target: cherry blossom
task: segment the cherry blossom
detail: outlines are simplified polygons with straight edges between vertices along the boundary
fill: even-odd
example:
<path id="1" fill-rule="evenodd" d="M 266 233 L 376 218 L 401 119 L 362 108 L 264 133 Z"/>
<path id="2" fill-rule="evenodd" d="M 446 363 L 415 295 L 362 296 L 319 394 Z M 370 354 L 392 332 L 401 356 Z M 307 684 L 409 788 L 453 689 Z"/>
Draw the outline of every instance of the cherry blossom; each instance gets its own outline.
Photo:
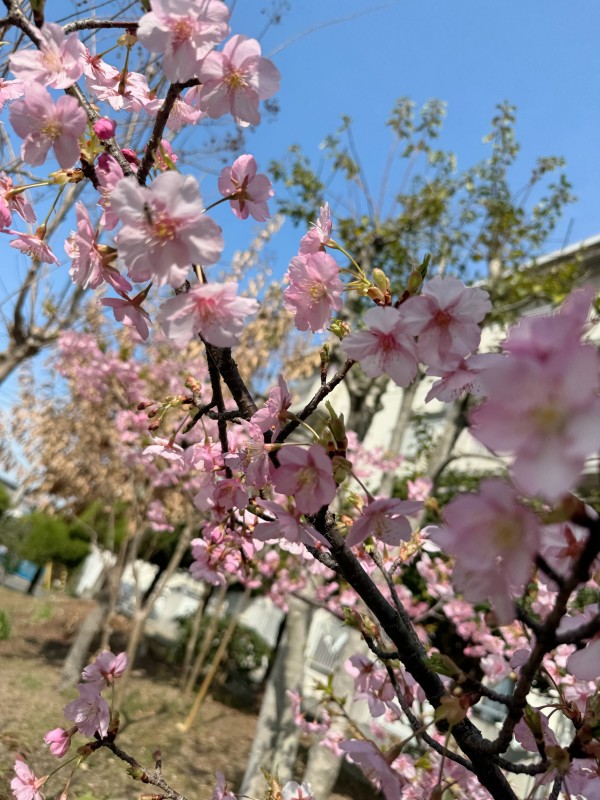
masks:
<path id="1" fill-rule="evenodd" d="M 115 679 L 121 676 L 125 671 L 127 667 L 128 658 L 125 652 L 114 655 L 111 651 L 105 650 L 98 654 L 94 662 L 87 666 L 82 673 L 82 677 L 85 682 L 99 682 L 108 686 L 112 685 Z"/>
<path id="2" fill-rule="evenodd" d="M 7 80 L 0 77 L 0 110 L 2 110 L 6 102 L 22 97 L 24 93 L 24 86 L 22 81 L 18 80 Z"/>
<path id="3" fill-rule="evenodd" d="M 242 35 L 235 35 L 226 43 L 222 52 L 213 51 L 206 56 L 199 69 L 197 75 L 201 85 L 190 90 L 194 102 L 211 118 L 216 119 L 230 112 L 240 126 L 255 125 L 260 122 L 259 101 L 267 99 L 274 95 L 279 89 L 280 73 L 270 61 L 261 57 L 261 50 L 259 42 Z"/>
<path id="4" fill-rule="evenodd" d="M 126 326 L 134 328 L 144 342 L 149 336 L 148 320 L 150 319 L 148 314 L 134 298 L 133 300 L 127 297 L 121 298 L 102 298 L 99 302 L 101 305 L 112 308 L 116 320 Z"/>
<path id="5" fill-rule="evenodd" d="M 408 540 L 412 532 L 412 527 L 405 516 L 420 513 L 423 507 L 421 502 L 399 500 L 392 498 L 379 498 L 369 503 L 365 508 L 362 515 L 354 522 L 346 538 L 346 544 L 350 547 L 360 544 L 369 536 L 373 536 L 377 540 L 391 546 L 398 546 L 401 540 Z"/>
<path id="6" fill-rule="evenodd" d="M 491 304 L 488 293 L 478 288 L 467 288 L 456 278 L 451 276 L 443 277 L 437 276 L 425 285 L 420 296 L 410 297 L 402 306 L 402 316 L 408 331 L 412 334 L 418 336 L 418 355 L 423 362 L 431 366 L 448 365 L 453 360 L 459 360 L 476 349 L 480 340 L 480 331 L 479 324 L 491 309 Z"/>
<path id="7" fill-rule="evenodd" d="M 295 313 L 295 325 L 301 332 L 309 329 L 314 332 L 321 331 L 327 326 L 332 310 L 340 311 L 343 305 L 342 294 L 344 287 L 339 277 L 339 268 L 334 259 L 327 253 L 319 252 L 306 256 L 298 255 L 291 260 L 288 270 L 290 284 L 284 293 L 285 304 L 288 311 Z"/>
<path id="8" fill-rule="evenodd" d="M 106 281 L 118 291 L 125 294 L 132 289 L 131 285 L 110 263 L 116 255 L 115 251 L 110 252 L 107 248 L 101 249 L 97 241 L 98 232 L 92 226 L 89 214 L 84 204 L 79 202 L 76 206 L 76 213 L 77 231 L 71 234 L 65 242 L 65 251 L 72 260 L 72 265 L 69 273 L 74 283 L 84 289 L 89 287 L 96 288 Z"/>
<path id="9" fill-rule="evenodd" d="M 208 283 L 197 286 L 164 302 L 161 307 L 158 316 L 166 336 L 180 346 L 185 346 L 198 333 L 209 343 L 221 347 L 231 347 L 236 343 L 243 330 L 244 324 L 247 317 L 257 312 L 259 303 L 253 299 L 237 296 L 237 283 L 232 282 L 223 284 Z"/>
<path id="10" fill-rule="evenodd" d="M 272 438 L 275 439 L 289 417 L 287 410 L 291 406 L 292 398 L 284 378 L 280 375 L 278 381 L 278 385 L 270 389 L 266 406 L 258 411 L 252 416 L 251 420 L 263 432 L 270 430 L 272 431 Z"/>
<path id="11" fill-rule="evenodd" d="M 586 457 L 596 452 L 600 446 L 600 399 L 598 395 L 598 354 L 591 345 L 580 344 L 573 332 L 579 326 L 580 310 L 573 304 L 577 318 L 574 322 L 567 313 L 521 321 L 517 332 L 512 329 L 507 340 L 508 355 L 501 359 L 493 369 L 486 370 L 480 377 L 488 400 L 471 414 L 473 435 L 494 452 L 513 454 L 511 475 L 521 490 L 554 502 L 575 486 Z"/>
<path id="12" fill-rule="evenodd" d="M 106 230 L 111 230 L 116 227 L 119 222 L 119 217 L 112 211 L 111 204 L 111 200 L 112 192 L 124 177 L 123 170 L 117 161 L 107 153 L 103 153 L 99 157 L 96 163 L 96 173 L 98 180 L 98 187 L 101 196 L 98 203 L 103 209 L 103 213 L 101 223 Z"/>
<path id="13" fill-rule="evenodd" d="M 286 510 L 275 502 L 261 499 L 257 499 L 256 504 L 267 511 L 275 517 L 276 521 L 271 522 L 259 521 L 254 530 L 253 534 L 254 538 L 263 541 L 277 541 L 282 538 L 295 545 L 301 544 L 314 546 L 317 541 L 327 544 L 326 540 L 320 535 L 312 525 L 302 520 L 298 512 Z M 300 549 L 294 551 L 300 552 Z"/>
<path id="14" fill-rule="evenodd" d="M 71 731 L 67 731 L 62 728 L 57 728 L 50 731 L 45 735 L 44 740 L 46 743 L 50 745 L 50 752 L 56 757 L 61 758 L 68 752 L 71 742 L 71 734 L 77 729 L 75 728 Z"/>
<path id="15" fill-rule="evenodd" d="M 66 705 L 64 712 L 66 718 L 74 721 L 78 729 L 83 735 L 92 737 L 97 731 L 102 738 L 107 734 L 110 717 L 110 711 L 108 703 L 100 694 L 96 683 L 84 683 L 78 685 L 80 696 Z"/>
<path id="16" fill-rule="evenodd" d="M 225 198 L 231 196 L 231 207 L 234 215 L 240 219 L 247 219 L 249 215 L 261 222 L 270 218 L 267 200 L 275 194 L 268 176 L 261 174 L 257 174 L 257 163 L 252 155 L 242 155 L 235 160 L 232 166 L 223 168 L 218 181 L 218 189 Z"/>
<path id="17" fill-rule="evenodd" d="M 99 101 L 108 102 L 114 111 L 129 111 L 135 113 L 145 111 L 148 106 L 155 111 L 162 101 L 158 100 L 150 96 L 150 90 L 146 78 L 143 74 L 135 72 L 128 72 L 122 85 L 120 71 L 109 72 L 107 76 L 103 76 L 101 83 L 90 85 L 90 89 Z"/>
<path id="18" fill-rule="evenodd" d="M 43 800 L 43 796 L 39 790 L 45 783 L 48 776 L 43 777 L 38 779 L 28 765 L 21 758 L 17 758 L 14 766 L 15 776 L 11 781 L 11 788 L 16 800 Z"/>
<path id="19" fill-rule="evenodd" d="M 17 237 L 10 241 L 9 245 L 35 260 L 52 264 L 58 264 L 60 263 L 45 240 L 36 235 L 24 233 L 13 230 L 5 230 L 1 232 L 15 235 Z"/>
<path id="20" fill-rule="evenodd" d="M 468 359 L 462 359 L 457 363 L 452 363 L 447 367 L 429 367 L 425 375 L 438 377 L 441 379 L 434 383 L 425 398 L 425 402 L 435 399 L 445 402 L 451 402 L 468 393 L 478 397 L 484 394 L 483 386 L 480 376 L 483 371 L 494 367 L 502 357 L 498 354 L 489 353 L 471 355 Z"/>
<path id="21" fill-rule="evenodd" d="M 29 223 L 33 223 L 37 220 L 34 210 L 22 191 L 19 191 L 19 187 L 15 187 L 10 176 L 3 172 L 0 172 L 0 221 L 3 227 L 9 227 L 11 223 L 11 212 L 15 212 L 25 221 Z"/>
<path id="22" fill-rule="evenodd" d="M 521 590 L 531 572 L 533 558 L 539 547 L 540 532 L 535 515 L 519 502 L 514 489 L 500 479 L 493 479 L 482 482 L 479 494 L 464 494 L 454 499 L 444 510 L 445 527 L 433 531 L 429 537 L 457 560 L 453 579 L 469 601 L 491 600 L 497 617 L 501 624 L 509 623 L 515 615 L 510 597 Z"/>
<path id="23" fill-rule="evenodd" d="M 400 310 L 392 307 L 371 308 L 365 315 L 364 320 L 368 330 L 347 335 L 343 340 L 342 347 L 348 356 L 359 361 L 365 374 L 372 378 L 386 373 L 394 382 L 403 387 L 408 386 L 416 376 L 418 369 L 418 360 L 415 342 L 407 329 Z"/>
<path id="24" fill-rule="evenodd" d="M 294 445 L 283 447 L 278 453 L 279 468 L 275 472 L 274 485 L 280 493 L 294 496 L 297 508 L 303 513 L 314 514 L 322 507 L 329 504 L 335 496 L 337 488 L 332 473 L 332 463 L 322 446 L 314 444 L 307 449 Z"/>
<path id="25" fill-rule="evenodd" d="M 10 110 L 10 121 L 17 135 L 22 137 L 21 158 L 33 166 L 43 165 L 51 146 L 61 168 L 67 169 L 73 166 L 78 159 L 80 154 L 78 139 L 85 131 L 87 124 L 87 116 L 74 97 L 63 95 L 54 103 L 49 93 L 40 85 L 32 83 L 27 86 L 24 97 L 12 103 Z"/>
<path id="26" fill-rule="evenodd" d="M 198 0 L 194 3 L 184 0 L 153 0 L 151 11 L 141 17 L 138 25 L 137 36 L 142 45 L 153 52 L 164 54 L 163 63 L 164 74 L 170 82 L 186 82 L 191 78 L 196 77 L 203 58 L 209 54 L 217 44 L 221 42 L 229 32 L 229 10 L 222 0 Z"/>
<path id="27" fill-rule="evenodd" d="M 236 800 L 235 795 L 227 789 L 227 784 L 224 776 L 222 772 L 218 771 L 216 774 L 217 782 L 210 800 Z"/>
<path id="28" fill-rule="evenodd" d="M 281 800 L 316 800 L 312 792 L 311 785 L 303 781 L 300 785 L 297 781 L 289 781 L 281 788 Z"/>
<path id="29" fill-rule="evenodd" d="M 329 206 L 326 202 L 321 208 L 319 218 L 312 228 L 302 237 L 299 247 L 299 255 L 307 255 L 325 250 L 325 244 L 329 241 L 332 228 L 332 224 Z"/>
<path id="30" fill-rule="evenodd" d="M 214 264 L 218 259 L 224 246 L 219 226 L 202 213 L 202 203 L 197 182 L 192 176 L 186 176 L 170 171 L 157 176 L 149 187 L 143 187 L 134 178 L 126 178 L 117 185 L 110 197 L 111 212 L 123 220 L 124 224 L 116 239 L 119 255 L 127 264 L 130 277 L 136 282 L 151 280 L 160 285 L 167 283 L 176 288 L 182 285 L 186 278 L 191 264 Z"/>
<path id="31" fill-rule="evenodd" d="M 19 50 L 9 57 L 10 67 L 14 75 L 29 87 L 35 84 L 63 90 L 73 85 L 83 73 L 86 51 L 76 32 L 66 35 L 58 23 L 45 23 L 39 31 L 40 43 L 39 49 Z"/>

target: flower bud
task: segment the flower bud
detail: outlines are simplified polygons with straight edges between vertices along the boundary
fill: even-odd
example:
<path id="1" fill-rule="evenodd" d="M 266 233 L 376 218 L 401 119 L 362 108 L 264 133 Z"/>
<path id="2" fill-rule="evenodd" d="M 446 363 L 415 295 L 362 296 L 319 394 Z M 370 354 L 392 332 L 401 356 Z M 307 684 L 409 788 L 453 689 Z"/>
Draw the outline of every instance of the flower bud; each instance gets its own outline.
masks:
<path id="1" fill-rule="evenodd" d="M 100 140 L 107 140 L 114 137 L 116 130 L 116 123 L 107 117 L 102 117 L 94 123 L 93 130 Z"/>

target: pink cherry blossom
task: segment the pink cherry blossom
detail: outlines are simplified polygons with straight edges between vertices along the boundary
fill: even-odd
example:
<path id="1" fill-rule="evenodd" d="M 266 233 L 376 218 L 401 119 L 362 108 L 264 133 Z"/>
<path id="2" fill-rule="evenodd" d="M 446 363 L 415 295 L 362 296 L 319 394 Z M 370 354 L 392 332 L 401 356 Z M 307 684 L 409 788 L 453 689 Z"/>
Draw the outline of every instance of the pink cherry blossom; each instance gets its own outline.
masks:
<path id="1" fill-rule="evenodd" d="M 425 501 L 430 494 L 433 486 L 431 479 L 425 476 L 416 477 L 414 481 L 409 479 L 407 481 L 408 498 L 411 500 L 421 501 Z"/>
<path id="2" fill-rule="evenodd" d="M 118 70 L 114 73 L 109 73 L 110 77 L 103 78 L 101 83 L 90 85 L 89 89 L 93 92 L 98 100 L 108 103 L 114 111 L 127 111 L 135 113 L 146 110 L 149 105 L 151 109 L 161 105 L 161 101 L 151 97 L 146 77 L 142 73 L 128 72 L 123 87 L 121 83 L 121 74 Z"/>
<path id="3" fill-rule="evenodd" d="M 217 781 L 210 800 L 236 800 L 235 795 L 227 789 L 227 785 L 223 772 L 217 771 L 216 775 Z"/>
<path id="4" fill-rule="evenodd" d="M 327 545 L 326 541 L 312 525 L 302 520 L 298 512 L 288 511 L 275 502 L 261 499 L 257 499 L 255 503 L 274 516 L 276 521 L 272 522 L 258 520 L 259 524 L 255 526 L 253 536 L 260 541 L 272 542 L 284 539 L 294 545 L 307 545 L 314 546 L 317 541 Z M 300 552 L 301 548 L 297 548 L 296 552 Z M 284 547 L 283 549 L 293 549 Z"/>
<path id="5" fill-rule="evenodd" d="M 61 728 L 57 728 L 50 731 L 45 735 L 44 740 L 46 743 L 50 745 L 50 752 L 56 757 L 61 758 L 68 752 L 71 742 L 71 732 L 65 730 Z"/>
<path id="6" fill-rule="evenodd" d="M 121 298 L 102 298 L 98 303 L 112 309 L 116 320 L 126 326 L 135 328 L 141 339 L 145 341 L 149 335 L 148 321 L 150 318 L 147 312 L 137 303 L 133 300 L 127 297 Z"/>
<path id="7" fill-rule="evenodd" d="M 511 476 L 522 491 L 555 501 L 576 485 L 586 457 L 597 452 L 600 445 L 600 399 L 598 395 L 598 354 L 591 345 L 581 344 L 571 330 L 578 326 L 564 313 L 521 322 L 518 336 L 511 330 L 508 339 L 509 354 L 500 360 L 495 368 L 482 372 L 481 379 L 487 399 L 471 416 L 473 435 L 494 452 L 513 454 Z M 528 331 L 544 334 L 542 341 Z M 576 316 L 580 318 L 580 310 L 574 305 Z"/>
<path id="8" fill-rule="evenodd" d="M 426 284 L 420 296 L 410 297 L 402 306 L 402 315 L 409 333 L 418 336 L 418 356 L 424 363 L 434 366 L 448 364 L 451 359 L 459 360 L 476 349 L 480 340 L 480 331 L 479 324 L 491 309 L 491 304 L 488 293 L 478 288 L 467 288 L 456 278 L 451 276 L 443 277 L 437 276 Z"/>
<path id="9" fill-rule="evenodd" d="M 80 156 L 78 139 L 85 131 L 87 124 L 87 116 L 74 97 L 63 95 L 54 103 L 49 93 L 42 86 L 32 83 L 27 86 L 24 98 L 13 102 L 10 108 L 10 121 L 17 135 L 22 137 L 21 158 L 33 166 L 39 166 L 43 164 L 51 147 L 61 168 L 67 169 L 73 166 Z"/>
<path id="10" fill-rule="evenodd" d="M 45 263 L 56 264 L 60 263 L 45 240 L 33 234 L 24 233 L 13 230 L 5 230 L 1 232 L 16 235 L 16 238 L 10 241 L 9 245 L 35 260 L 40 261 Z"/>
<path id="11" fill-rule="evenodd" d="M 155 167 L 163 171 L 172 169 L 174 164 L 178 161 L 178 156 L 173 150 L 169 141 L 163 138 L 155 154 Z"/>
<path id="12" fill-rule="evenodd" d="M 430 367 L 425 375 L 438 377 L 442 379 L 433 384 L 426 397 L 425 402 L 435 399 L 445 402 L 451 402 L 468 393 L 478 397 L 484 393 L 480 375 L 485 370 L 494 367 L 502 357 L 500 354 L 486 353 L 472 355 L 467 359 L 461 359 L 457 364 L 452 358 L 448 367 Z"/>
<path id="13" fill-rule="evenodd" d="M 77 685 L 80 694 L 79 698 L 68 703 L 64 711 L 65 717 L 75 722 L 79 731 L 85 736 L 93 736 L 97 731 L 101 737 L 106 736 L 110 719 L 110 710 L 107 701 L 99 694 L 98 683 L 85 683 Z"/>
<path id="14" fill-rule="evenodd" d="M 182 447 L 169 439 L 159 438 L 153 438 L 153 444 L 146 447 L 141 455 L 155 457 L 160 456 L 169 461 L 173 462 L 177 465 L 183 467 L 185 452 Z"/>
<path id="15" fill-rule="evenodd" d="M 16 775 L 11 781 L 11 789 L 16 800 L 43 800 L 43 796 L 39 790 L 45 784 L 48 775 L 38 779 L 28 765 L 21 758 L 17 758 L 14 767 Z"/>
<path id="16" fill-rule="evenodd" d="M 404 501 L 393 498 L 381 498 L 373 501 L 364 508 L 363 513 L 353 524 L 346 538 L 346 544 L 350 547 L 355 546 L 363 542 L 367 537 L 372 536 L 377 540 L 391 546 L 398 546 L 401 540 L 409 540 L 413 529 L 405 516 L 419 513 L 423 507 L 422 502 L 412 501 Z"/>
<path id="17" fill-rule="evenodd" d="M 26 198 L 24 193 L 17 191 L 19 187 L 15 187 L 10 176 L 1 171 L 0 176 L 0 221 L 3 227 L 10 227 L 12 217 L 11 212 L 16 212 L 25 221 L 33 224 L 36 220 L 36 215 L 30 203 Z"/>
<path id="18" fill-rule="evenodd" d="M 299 255 L 308 255 L 312 253 L 316 253 L 325 249 L 325 244 L 329 241 L 332 228 L 332 224 L 329 206 L 326 202 L 320 210 L 319 218 L 312 228 L 302 237 L 299 247 Z"/>
<path id="19" fill-rule="evenodd" d="M 279 493 L 294 496 L 298 510 L 307 514 L 314 514 L 322 507 L 329 504 L 336 495 L 337 487 L 332 475 L 332 464 L 323 447 L 316 444 L 307 449 L 296 445 L 285 446 L 278 453 L 279 467 L 275 472 L 274 485 Z"/>
<path id="20" fill-rule="evenodd" d="M 482 482 L 479 494 L 464 494 L 454 499 L 444 510 L 445 527 L 434 530 L 429 537 L 457 560 L 453 579 L 468 601 L 491 600 L 500 624 L 506 624 L 515 617 L 511 596 L 519 593 L 530 576 L 533 559 L 539 547 L 540 531 L 535 515 L 518 501 L 515 490 L 498 478 Z"/>
<path id="21" fill-rule="evenodd" d="M 118 183 L 123 180 L 124 176 L 123 170 L 117 161 L 107 153 L 103 153 L 99 157 L 96 163 L 96 173 L 98 180 L 98 187 L 101 196 L 98 204 L 103 208 L 104 212 L 100 223 L 108 230 L 115 228 L 119 222 L 119 217 L 112 211 L 111 204 L 111 196 Z"/>
<path id="22" fill-rule="evenodd" d="M 201 111 L 195 107 L 185 98 L 177 98 L 169 115 L 167 125 L 168 129 L 174 132 L 179 131 L 185 125 L 194 125 L 198 123 L 203 116 Z M 157 114 L 161 107 L 156 107 Z"/>
<path id="23" fill-rule="evenodd" d="M 180 346 L 185 346 L 199 333 L 208 343 L 221 347 L 231 347 L 237 342 L 242 332 L 246 318 L 258 311 L 258 302 L 253 299 L 237 296 L 237 283 L 232 282 L 223 284 L 206 283 L 192 288 L 186 293 L 179 294 L 164 302 L 159 310 L 158 319 L 162 325 L 166 336 Z"/>
<path id="24" fill-rule="evenodd" d="M 566 670 L 578 680 L 595 681 L 600 677 L 600 638 L 597 637 L 587 644 L 585 648 L 576 651 L 569 656 L 566 663 Z"/>
<path id="25" fill-rule="evenodd" d="M 151 280 L 160 285 L 168 283 L 176 289 L 183 284 L 192 264 L 214 264 L 218 259 L 224 246 L 220 228 L 204 214 L 197 181 L 191 176 L 184 176 L 177 172 L 170 171 L 158 175 L 149 187 L 143 187 L 133 178 L 126 178 L 119 183 L 110 198 L 111 211 L 125 222 L 116 239 L 119 254 L 127 265 L 130 277 L 136 282 Z"/>
<path id="26" fill-rule="evenodd" d="M 239 126 L 256 125 L 260 122 L 259 101 L 267 99 L 274 95 L 279 89 L 280 73 L 270 61 L 261 57 L 261 50 L 259 42 L 242 35 L 235 35 L 226 44 L 222 52 L 213 51 L 206 56 L 197 73 L 201 85 L 189 91 L 195 102 L 209 117 L 216 119 L 230 112 Z"/>
<path id="27" fill-rule="evenodd" d="M 235 160 L 232 166 L 223 168 L 218 181 L 218 188 L 223 196 L 231 196 L 231 207 L 234 215 L 240 219 L 247 219 L 249 215 L 261 222 L 270 218 L 267 200 L 274 195 L 271 183 L 268 177 L 263 174 L 257 174 L 257 165 L 253 155 L 242 155 Z"/>
<path id="28" fill-rule="evenodd" d="M 252 417 L 251 420 L 263 433 L 269 430 L 272 430 L 272 439 L 275 439 L 288 419 L 287 409 L 291 406 L 292 398 L 284 378 L 280 375 L 278 381 L 278 385 L 270 389 L 266 407 L 258 410 Z"/>
<path id="29" fill-rule="evenodd" d="M 380 786 L 386 800 L 398 800 L 402 795 L 402 789 L 405 782 L 389 765 L 381 751 L 372 740 L 361 740 L 351 739 L 341 743 L 339 747 L 348 758 L 360 766 L 368 777 Z"/>
<path id="30" fill-rule="evenodd" d="M 365 315 L 364 319 L 367 330 L 348 335 L 343 339 L 342 347 L 348 356 L 359 361 L 365 374 L 372 378 L 386 373 L 394 382 L 403 387 L 408 386 L 416 376 L 418 369 L 418 360 L 415 342 L 406 327 L 400 310 L 392 307 L 371 308 Z"/>
<path id="31" fill-rule="evenodd" d="M 115 679 L 121 676 L 127 668 L 128 658 L 126 653 L 122 652 L 117 655 L 108 650 L 104 650 L 98 654 L 94 662 L 87 666 L 82 673 L 82 677 L 85 682 L 100 682 L 108 686 L 112 685 Z"/>
<path id="32" fill-rule="evenodd" d="M 222 0 L 200 0 L 192 4 L 187 0 L 152 0 L 152 11 L 142 16 L 138 25 L 137 36 L 142 45 L 153 52 L 164 54 L 163 63 L 163 72 L 170 82 L 185 82 L 196 76 L 201 62 L 225 37 L 229 31 L 229 10 Z"/>
<path id="33" fill-rule="evenodd" d="M 24 93 L 24 86 L 22 81 L 18 80 L 7 80 L 0 77 L 0 110 L 2 110 L 6 102 L 22 97 Z"/>
<path id="34" fill-rule="evenodd" d="M 65 242 L 65 251 L 72 260 L 72 266 L 69 273 L 74 283 L 84 289 L 89 287 L 96 288 L 106 281 L 118 291 L 127 294 L 132 288 L 131 284 L 113 267 L 108 263 L 111 259 L 110 253 L 103 252 L 97 243 L 98 232 L 92 225 L 86 206 L 79 202 L 76 206 L 76 213 L 77 231 L 71 234 Z"/>
<path id="35" fill-rule="evenodd" d="M 202 538 L 196 538 L 191 541 L 192 555 L 194 560 L 190 566 L 190 573 L 194 579 L 206 581 L 212 585 L 217 586 L 222 586 L 226 584 L 226 580 L 224 575 L 216 569 L 223 551 L 223 549 L 217 542 L 210 544 Z"/>
<path id="36" fill-rule="evenodd" d="M 295 326 L 302 331 L 309 329 L 315 332 L 323 330 L 328 324 L 332 310 L 340 311 L 343 305 L 342 294 L 344 286 L 339 277 L 339 266 L 328 253 L 318 252 L 306 256 L 298 255 L 291 260 L 288 270 L 290 284 L 284 293 L 285 304 L 288 311 L 295 313 Z"/>
<path id="37" fill-rule="evenodd" d="M 299 783 L 295 781 L 289 781 L 281 788 L 281 800 L 317 800 L 312 792 L 311 785 L 305 782 Z"/>
<path id="38" fill-rule="evenodd" d="M 86 55 L 86 50 L 75 32 L 66 36 L 60 24 L 46 22 L 39 31 L 40 43 L 39 49 L 20 49 L 9 57 L 10 67 L 15 76 L 29 86 L 33 84 L 59 89 L 64 89 L 73 85 L 83 73 Z"/>

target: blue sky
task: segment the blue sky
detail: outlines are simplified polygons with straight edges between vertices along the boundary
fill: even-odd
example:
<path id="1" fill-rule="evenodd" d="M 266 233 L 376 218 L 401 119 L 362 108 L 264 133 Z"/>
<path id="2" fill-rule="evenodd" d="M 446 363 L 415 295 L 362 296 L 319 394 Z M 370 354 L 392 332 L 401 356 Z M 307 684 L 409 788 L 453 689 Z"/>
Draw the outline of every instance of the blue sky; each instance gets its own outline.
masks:
<path id="1" fill-rule="evenodd" d="M 567 172 L 580 202 L 570 208 L 547 249 L 559 248 L 567 235 L 570 244 L 600 232 L 599 208 L 600 178 L 600 53 L 597 41 L 600 24 L 600 4 L 595 0 L 566 3 L 562 0 L 405 0 L 389 3 L 366 0 L 293 0 L 280 25 L 272 26 L 262 38 L 263 53 L 273 59 L 282 73 L 279 115 L 248 134 L 248 151 L 254 153 L 263 168 L 273 158 L 282 158 L 289 143 L 299 142 L 310 157 L 318 160 L 323 137 L 337 128 L 341 114 L 353 116 L 355 135 L 369 181 L 378 188 L 390 138 L 383 124 L 397 96 L 410 96 L 419 106 L 433 97 L 448 102 L 448 114 L 440 146 L 456 151 L 460 170 L 469 166 L 490 152 L 482 143 L 496 104 L 505 99 L 517 106 L 517 133 L 522 149 L 514 176 L 516 188 L 524 183 L 536 156 L 561 155 L 567 159 Z M 231 31 L 258 37 L 267 18 L 258 12 L 267 0 L 236 0 Z M 302 233 L 287 225 L 271 247 L 279 271 L 284 271 Z M 15 395 L 14 381 L 0 388 L 0 406 L 6 407 Z M 251 222 L 231 233 L 236 246 L 248 236 Z M 4 271 L 18 265 L 14 252 L 4 248 Z M 203 190 L 207 201 L 217 197 L 215 188 Z M 228 210 L 222 207 L 214 217 L 222 224 Z M 27 265 L 19 259 L 21 271 Z"/>

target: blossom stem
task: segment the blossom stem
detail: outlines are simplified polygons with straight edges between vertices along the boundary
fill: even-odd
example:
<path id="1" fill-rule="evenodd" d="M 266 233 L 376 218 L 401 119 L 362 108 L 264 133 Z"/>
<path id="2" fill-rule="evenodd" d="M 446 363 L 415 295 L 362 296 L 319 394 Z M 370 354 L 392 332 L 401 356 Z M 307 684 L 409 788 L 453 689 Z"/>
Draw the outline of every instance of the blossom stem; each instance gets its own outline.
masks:
<path id="1" fill-rule="evenodd" d="M 366 279 L 366 276 L 363 270 L 355 260 L 343 247 L 333 240 L 329 239 L 327 242 L 327 246 L 331 248 L 339 251 L 345 255 L 356 268 L 358 270 L 359 276 Z"/>
<path id="2" fill-rule="evenodd" d="M 54 211 L 59 200 L 65 188 L 66 184 L 62 184 L 59 189 L 55 198 L 44 220 L 44 221 L 40 227 L 45 228 L 49 221 L 50 217 Z"/>
<path id="3" fill-rule="evenodd" d="M 217 206 L 227 201 L 238 199 L 241 193 L 241 190 L 236 190 L 236 191 L 217 200 L 212 203 L 206 207 L 202 212 L 205 213 Z"/>

